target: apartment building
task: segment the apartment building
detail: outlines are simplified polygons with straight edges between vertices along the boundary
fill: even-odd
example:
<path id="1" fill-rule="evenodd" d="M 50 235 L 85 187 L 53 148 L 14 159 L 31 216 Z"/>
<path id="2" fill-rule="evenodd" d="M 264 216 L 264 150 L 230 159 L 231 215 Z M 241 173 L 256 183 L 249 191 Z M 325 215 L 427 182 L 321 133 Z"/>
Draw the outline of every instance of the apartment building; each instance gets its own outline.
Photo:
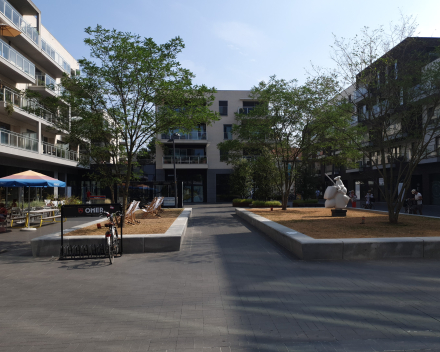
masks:
<path id="1" fill-rule="evenodd" d="M 255 101 L 249 98 L 250 91 L 244 90 L 219 90 L 215 95 L 215 99 L 210 109 L 220 114 L 221 119 L 207 126 L 203 125 L 195 126 L 191 133 L 182 133 L 177 129 L 158 135 L 156 139 L 160 142 L 156 150 L 156 182 L 161 185 L 155 187 L 159 195 L 173 196 L 174 173 L 173 152 L 173 144 L 172 137 L 174 133 L 180 134 L 175 140 L 176 166 L 177 180 L 179 187 L 183 187 L 183 192 L 179 189 L 178 194 L 183 193 L 183 203 L 214 203 L 230 200 L 231 195 L 229 191 L 229 176 L 232 171 L 232 166 L 226 163 L 217 146 L 221 142 L 233 138 L 232 131 L 232 125 L 236 123 L 235 114 L 240 110 L 246 113 L 255 106 Z"/>
<path id="2" fill-rule="evenodd" d="M 65 143 L 65 132 L 53 128 L 52 119 L 63 117 L 70 118 L 69 106 L 61 106 L 58 114 L 54 114 L 34 100 L 26 98 L 22 93 L 27 89 L 38 92 L 44 96 L 57 96 L 60 92 L 59 84 L 63 74 L 73 75 L 79 73 L 79 64 L 72 56 L 43 25 L 41 12 L 31 0 L 0 0 L 0 25 L 10 27 L 21 32 L 18 36 L 10 36 L 4 31 L 0 37 L 0 177 L 31 169 L 66 182 L 68 187 L 64 189 L 53 189 L 48 192 L 62 195 L 66 193 L 78 194 L 81 180 L 82 168 L 78 167 L 79 153 L 78 147 Z M 9 189 L 9 198 L 19 198 L 18 189 Z"/>
<path id="3" fill-rule="evenodd" d="M 390 140 L 385 142 L 390 146 L 390 150 L 385 167 L 395 169 L 407 162 L 410 157 L 412 140 L 407 136 L 411 135 L 409 128 L 425 128 L 428 116 L 433 121 L 440 116 L 440 106 L 430 106 L 419 104 L 416 110 L 411 106 L 411 99 L 401 87 L 399 102 L 391 109 L 386 107 L 388 101 L 381 96 L 381 86 L 386 80 L 397 79 L 405 70 L 414 69 L 421 74 L 426 67 L 432 63 L 440 60 L 437 49 L 440 45 L 440 38 L 408 38 L 384 55 L 394 60 L 392 66 L 381 69 L 374 68 L 378 76 L 374 83 L 374 88 L 362 86 L 359 81 L 340 95 L 352 100 L 355 108 L 352 120 L 352 124 L 362 124 L 370 128 L 376 119 L 386 113 L 391 116 L 413 109 L 411 117 L 404 125 L 396 126 L 391 125 L 387 130 Z M 384 182 L 376 168 L 378 153 L 374 151 L 380 138 L 369 132 L 366 138 L 364 145 L 371 150 L 370 154 L 357 161 L 355 167 L 342 167 L 317 163 L 316 168 L 321 178 L 322 190 L 331 183 L 325 175 L 340 175 L 344 183 L 350 190 L 355 190 L 357 196 L 363 199 L 368 190 L 372 190 L 376 201 L 383 201 L 380 189 L 384 187 Z M 410 189 L 416 189 L 422 193 L 424 204 L 440 205 L 440 132 L 434 140 L 429 147 L 429 152 L 421 161 L 413 172 Z M 379 61 L 358 74 L 358 77 L 366 77 L 369 69 L 375 65 L 381 65 Z M 413 80 L 414 87 L 409 89 L 418 89 L 418 81 L 415 74 Z M 400 132 L 393 136 L 392 130 L 394 126 Z M 400 182 L 396 178 L 395 182 Z"/>

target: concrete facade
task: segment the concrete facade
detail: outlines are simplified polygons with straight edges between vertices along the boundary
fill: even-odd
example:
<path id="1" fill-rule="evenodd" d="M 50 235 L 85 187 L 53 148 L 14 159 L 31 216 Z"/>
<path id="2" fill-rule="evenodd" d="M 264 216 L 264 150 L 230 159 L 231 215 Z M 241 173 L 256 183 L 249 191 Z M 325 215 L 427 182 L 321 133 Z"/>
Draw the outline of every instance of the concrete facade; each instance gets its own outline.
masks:
<path id="1" fill-rule="evenodd" d="M 57 115 L 51 112 L 35 100 L 27 99 L 23 94 L 26 89 L 40 93 L 44 97 L 50 97 L 60 95 L 59 85 L 63 74 L 77 74 L 80 65 L 73 57 L 41 23 L 42 13 L 31 0 L 11 0 L 0 2 L 0 23 L 10 26 L 22 32 L 19 36 L 13 37 L 0 36 L 1 55 L 0 62 L 0 177 L 30 169 L 55 177 L 59 177 L 61 172 L 61 180 L 71 182 L 71 178 L 75 178 L 79 171 L 78 165 L 79 151 L 78 146 L 69 145 L 64 142 L 65 132 L 53 129 L 53 121 L 59 114 L 70 119 L 70 110 L 68 105 L 61 106 Z M 4 193 L 0 197 L 4 201 Z"/>
<path id="2" fill-rule="evenodd" d="M 199 153 L 203 152 L 204 159 L 199 159 L 189 157 L 183 158 L 176 157 L 177 164 L 176 164 L 178 184 L 184 183 L 183 188 L 187 187 L 186 192 L 186 198 L 191 193 L 191 199 L 187 199 L 188 204 L 194 202 L 213 203 L 224 201 L 220 196 L 225 196 L 221 190 L 227 183 L 226 178 L 218 175 L 229 175 L 232 171 L 232 166 L 221 160 L 220 153 L 217 145 L 227 139 L 232 139 L 233 135 L 229 132 L 227 132 L 229 127 L 236 123 L 235 114 L 244 107 L 244 102 L 249 102 L 254 101 L 249 96 L 250 91 L 246 90 L 219 90 L 215 95 L 215 100 L 211 106 L 211 110 L 220 113 L 221 119 L 205 127 L 203 132 L 194 128 L 194 133 L 186 135 L 181 139 L 176 139 L 175 144 L 180 154 L 180 149 L 197 149 Z M 173 181 L 173 165 L 170 154 L 164 155 L 164 148 L 159 146 L 156 151 L 156 181 Z M 167 153 L 172 153 L 172 143 L 168 142 L 170 134 L 160 134 L 156 137 L 161 144 L 169 148 Z M 198 175 L 201 176 L 202 181 L 195 184 L 191 179 Z M 195 197 L 194 194 L 203 188 L 203 197 Z"/>

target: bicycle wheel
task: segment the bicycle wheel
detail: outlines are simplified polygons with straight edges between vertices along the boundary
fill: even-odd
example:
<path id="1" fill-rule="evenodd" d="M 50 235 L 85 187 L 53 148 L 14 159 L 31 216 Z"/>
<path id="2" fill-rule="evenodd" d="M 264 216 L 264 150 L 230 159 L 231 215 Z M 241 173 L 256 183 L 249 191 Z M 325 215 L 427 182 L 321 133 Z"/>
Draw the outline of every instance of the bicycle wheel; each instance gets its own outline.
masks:
<path id="1" fill-rule="evenodd" d="M 113 262 L 114 255 L 113 250 L 112 240 L 112 236 L 106 237 L 107 239 L 107 246 L 108 254 L 110 262 L 111 265 Z"/>
<path id="2" fill-rule="evenodd" d="M 119 240 L 117 228 L 115 226 L 114 231 L 113 243 L 114 245 L 114 255 L 116 255 L 120 254 L 119 244 L 120 242 Z"/>

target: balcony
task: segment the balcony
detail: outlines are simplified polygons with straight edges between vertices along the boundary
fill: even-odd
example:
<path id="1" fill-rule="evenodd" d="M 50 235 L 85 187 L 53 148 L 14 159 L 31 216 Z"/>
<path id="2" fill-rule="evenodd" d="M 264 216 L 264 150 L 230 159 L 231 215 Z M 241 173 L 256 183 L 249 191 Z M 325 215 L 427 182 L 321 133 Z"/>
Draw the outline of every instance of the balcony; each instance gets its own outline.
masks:
<path id="1" fill-rule="evenodd" d="M 80 154 L 77 152 L 68 150 L 46 142 L 42 142 L 42 153 L 49 156 L 73 161 L 78 162 L 80 161 Z"/>
<path id="2" fill-rule="evenodd" d="M 191 143 L 199 141 L 200 142 L 207 143 L 208 137 L 206 132 L 191 132 L 185 134 L 181 133 L 178 137 L 173 137 L 173 134 L 168 134 L 164 133 L 159 137 L 163 140 L 167 140 L 163 142 L 166 143 L 172 138 L 173 138 L 180 143 L 188 143 L 187 140 Z"/>
<path id="3" fill-rule="evenodd" d="M 39 35 L 37 29 L 29 24 L 25 21 L 20 13 L 5 0 L 0 0 L 0 12 L 8 18 L 17 28 L 19 30 L 38 46 L 39 46 Z"/>
<path id="4" fill-rule="evenodd" d="M 239 108 L 237 112 L 239 114 L 243 114 L 248 115 L 253 109 L 254 111 L 254 107 L 245 107 L 243 108 Z"/>
<path id="5" fill-rule="evenodd" d="M 52 124 L 62 117 L 55 114 L 46 109 L 41 105 L 32 99 L 28 99 L 22 96 L 22 95 L 7 88 L 4 88 L 0 93 L 0 101 L 12 104 L 15 110 L 17 108 L 48 123 Z"/>
<path id="6" fill-rule="evenodd" d="M 44 142 L 40 143 L 37 139 L 31 138 L 17 133 L 2 129 L 0 129 L 0 145 L 3 147 L 8 147 L 12 150 L 8 150 L 2 147 L 2 153 L 12 154 L 21 157 L 26 157 L 34 159 L 38 158 L 39 160 L 51 162 L 51 158 L 55 158 L 59 161 L 64 160 L 75 162 L 70 166 L 76 166 L 80 159 L 80 154 L 55 145 Z M 31 154 L 22 153 L 21 151 L 33 153 Z"/>
<path id="7" fill-rule="evenodd" d="M 183 168 L 208 168 L 208 161 L 206 156 L 180 156 L 175 158 L 176 164 L 176 168 L 182 169 Z M 166 169 L 170 169 L 174 167 L 174 160 L 173 156 L 165 156 L 162 158 L 163 168 Z"/>
<path id="8" fill-rule="evenodd" d="M 41 39 L 41 48 L 43 52 L 44 52 L 52 58 L 66 73 L 70 75 L 71 71 L 71 68 L 67 61 L 56 51 L 43 39 Z"/>
<path id="9" fill-rule="evenodd" d="M 46 74 L 47 75 L 36 75 L 36 81 L 34 85 L 28 87 L 29 90 L 37 92 L 41 94 L 41 95 L 45 97 L 52 96 L 57 96 L 61 95 L 63 91 L 63 87 L 62 87 L 57 84 L 55 79 Z"/>
<path id="10" fill-rule="evenodd" d="M 19 53 L 10 46 L 0 39 L 0 66 L 2 74 L 16 82 L 23 83 L 35 83 L 35 65 L 25 58 Z"/>

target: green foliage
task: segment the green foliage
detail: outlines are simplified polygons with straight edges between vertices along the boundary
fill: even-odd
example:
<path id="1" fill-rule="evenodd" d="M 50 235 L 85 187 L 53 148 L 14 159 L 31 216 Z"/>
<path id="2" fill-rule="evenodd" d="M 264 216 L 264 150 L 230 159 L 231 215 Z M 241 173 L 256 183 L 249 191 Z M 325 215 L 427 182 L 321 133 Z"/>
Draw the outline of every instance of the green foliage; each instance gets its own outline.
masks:
<path id="1" fill-rule="evenodd" d="M 237 199 L 233 199 L 232 203 L 237 206 L 247 206 L 253 202 L 253 200 L 251 199 L 241 199 L 235 198 Z"/>
<path id="2" fill-rule="evenodd" d="M 244 151 L 250 151 L 259 155 L 266 154 L 271 163 L 266 165 L 272 167 L 265 177 L 267 181 L 273 181 L 278 193 L 282 195 L 283 209 L 287 207 L 287 198 L 296 176 L 296 164 L 301 161 L 305 162 L 315 159 L 318 151 L 331 145 L 336 145 L 340 148 L 355 150 L 355 148 L 346 145 L 347 139 L 338 138 L 338 129 L 350 126 L 351 115 L 341 109 L 339 105 L 335 103 L 335 97 L 338 92 L 338 83 L 334 76 L 324 76 L 308 79 L 304 85 L 298 85 L 295 80 L 289 81 L 272 76 L 268 82 L 263 81 L 251 89 L 250 98 L 258 102 L 255 108 L 247 113 L 237 114 L 236 118 L 238 122 L 233 128 L 235 139 L 222 142 L 218 147 L 223 153 L 229 155 L 229 163 L 235 165 L 243 158 Z M 267 198 L 268 185 L 265 189 L 263 197 Z M 259 181 L 258 185 L 266 183 Z"/>
<path id="3" fill-rule="evenodd" d="M 319 184 L 320 186 L 320 179 L 315 176 L 315 171 L 311 169 L 307 163 L 304 165 L 299 165 L 297 171 L 295 183 L 295 193 L 301 194 L 304 199 L 309 199 L 315 195 L 316 189 Z"/>
<path id="4" fill-rule="evenodd" d="M 234 165 L 233 170 L 230 176 L 230 185 L 232 193 L 238 195 L 243 198 L 247 198 L 250 196 L 252 189 L 252 171 L 251 164 L 246 160 L 241 160 Z"/>
<path id="5" fill-rule="evenodd" d="M 62 97 L 71 107 L 73 116 L 79 116 L 69 125 L 60 126 L 69 132 L 69 138 L 81 145 L 88 159 L 95 162 L 98 178 L 113 190 L 114 183 L 123 183 L 124 208 L 126 205 L 129 184 L 133 177 L 133 169 L 137 153 L 148 145 L 157 133 L 176 127 L 187 130 L 200 123 L 209 123 L 219 118 L 218 114 L 210 111 L 209 106 L 213 103 L 215 88 L 192 84 L 193 73 L 181 66 L 177 59 L 184 46 L 182 39 L 178 36 L 163 44 L 156 44 L 152 38 L 143 38 L 135 34 L 105 29 L 99 25 L 95 28 L 88 27 L 84 31 L 90 36 L 83 41 L 90 49 L 91 59 L 84 58 L 80 60 L 82 76 L 64 77 L 62 84 L 66 89 Z M 101 166 L 105 163 L 113 165 L 111 167 Z"/>
<path id="6" fill-rule="evenodd" d="M 318 200 L 316 199 L 308 199 L 304 200 L 300 199 L 302 200 L 293 200 L 292 204 L 317 204 L 318 202 Z"/>
<path id="7" fill-rule="evenodd" d="M 12 103 L 11 102 L 7 102 L 5 109 L 5 110 L 7 114 L 7 115 L 11 116 L 12 115 L 14 111 L 14 107 Z"/>
<path id="8" fill-rule="evenodd" d="M 253 201 L 252 206 L 255 207 L 277 207 L 282 206 L 282 203 L 278 201 Z"/>

